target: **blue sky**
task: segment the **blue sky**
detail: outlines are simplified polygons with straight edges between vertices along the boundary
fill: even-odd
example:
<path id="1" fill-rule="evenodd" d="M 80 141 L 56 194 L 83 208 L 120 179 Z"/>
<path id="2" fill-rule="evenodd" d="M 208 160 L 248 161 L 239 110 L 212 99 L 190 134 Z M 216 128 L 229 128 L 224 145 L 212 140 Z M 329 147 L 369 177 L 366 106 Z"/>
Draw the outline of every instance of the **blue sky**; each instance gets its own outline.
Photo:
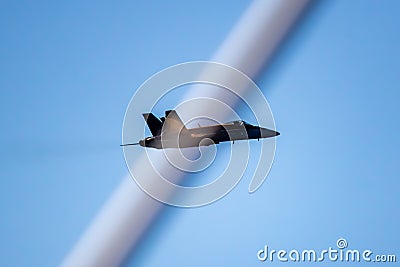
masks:
<path id="1" fill-rule="evenodd" d="M 399 252 L 398 137 L 399 125 L 398 106 L 400 77 L 398 73 L 400 66 L 399 3 L 395 1 L 340 1 L 321 1 L 312 8 L 303 22 L 258 81 L 258 85 L 265 93 L 274 114 L 277 128 L 282 134 L 278 139 L 275 163 L 266 181 L 256 194 L 248 195 L 247 188 L 251 177 L 245 177 L 228 196 L 209 206 L 193 209 L 166 208 L 158 222 L 138 249 L 126 262 L 126 266 L 222 266 L 253 266 L 269 264 L 257 262 L 256 252 L 265 245 L 278 249 L 323 249 L 335 245 L 337 238 L 346 237 L 350 248 L 369 249 L 381 254 Z M 0 135 L 1 156 L 0 233 L 0 266 L 55 266 L 61 261 L 127 171 L 120 146 L 122 122 L 126 106 L 135 89 L 152 74 L 168 66 L 187 61 L 209 59 L 249 3 L 245 1 L 204 1 L 197 3 L 109 2 L 71 1 L 59 3 L 43 1 L 4 1 L 0 10 L 0 86 L 1 90 L 0 109 L 2 128 Z"/>

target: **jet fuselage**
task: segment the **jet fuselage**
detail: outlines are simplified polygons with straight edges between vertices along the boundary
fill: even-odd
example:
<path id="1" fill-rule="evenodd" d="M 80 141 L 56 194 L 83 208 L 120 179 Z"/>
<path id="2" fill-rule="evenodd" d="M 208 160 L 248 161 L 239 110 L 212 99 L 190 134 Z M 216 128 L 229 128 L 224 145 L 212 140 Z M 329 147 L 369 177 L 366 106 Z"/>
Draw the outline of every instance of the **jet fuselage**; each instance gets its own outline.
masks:
<path id="1" fill-rule="evenodd" d="M 236 121 L 231 123 L 218 125 L 208 126 L 196 128 L 183 128 L 178 132 L 173 133 L 163 132 L 160 135 L 149 137 L 139 141 L 139 144 L 144 147 L 150 147 L 158 149 L 169 148 L 181 148 L 202 146 L 206 146 L 228 141 L 242 140 L 266 138 L 278 136 L 279 132 L 265 128 L 251 125 L 242 121 Z"/>

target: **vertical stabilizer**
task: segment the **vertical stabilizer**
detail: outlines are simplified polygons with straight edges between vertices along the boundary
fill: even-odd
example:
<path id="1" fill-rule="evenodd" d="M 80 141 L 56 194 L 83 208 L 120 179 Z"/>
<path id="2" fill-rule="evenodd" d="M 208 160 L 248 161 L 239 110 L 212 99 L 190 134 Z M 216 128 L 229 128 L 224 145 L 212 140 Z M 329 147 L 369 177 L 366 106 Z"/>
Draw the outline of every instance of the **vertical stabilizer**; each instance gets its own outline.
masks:
<path id="1" fill-rule="evenodd" d="M 169 110 L 165 112 L 165 121 L 162 128 L 163 128 L 162 132 L 165 133 L 178 133 L 182 131 L 186 131 L 187 129 L 175 110 Z"/>
<path id="2" fill-rule="evenodd" d="M 163 124 L 160 119 L 159 119 L 156 117 L 151 113 L 144 113 L 143 116 L 153 136 L 156 136 L 161 134 L 161 131 Z"/>

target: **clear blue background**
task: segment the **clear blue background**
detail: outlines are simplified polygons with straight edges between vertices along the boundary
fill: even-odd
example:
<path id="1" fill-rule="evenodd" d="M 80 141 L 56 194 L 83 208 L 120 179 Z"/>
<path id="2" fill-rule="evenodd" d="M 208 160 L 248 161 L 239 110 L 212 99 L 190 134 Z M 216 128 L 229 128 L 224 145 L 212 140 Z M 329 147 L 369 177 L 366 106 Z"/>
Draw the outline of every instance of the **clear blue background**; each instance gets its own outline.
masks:
<path id="1" fill-rule="evenodd" d="M 399 232 L 399 133 L 400 63 L 400 3 L 396 1 L 339 1 L 319 1 L 310 11 L 258 82 L 268 98 L 280 133 L 274 165 L 266 182 L 255 194 L 249 195 L 246 190 L 251 177 L 247 177 L 225 198 L 209 206 L 193 209 L 167 208 L 140 247 L 126 262 L 127 266 L 246 266 L 268 265 L 257 260 L 255 252 L 267 245 L 274 249 L 324 249 L 334 245 L 339 237 L 347 238 L 350 248 L 370 249 L 377 253 L 400 255 Z M 0 188 L 0 266 L 54 266 L 60 263 L 127 171 L 119 145 L 124 111 L 135 89 L 152 74 L 170 65 L 193 60 L 206 60 L 210 57 L 248 5 L 247 1 L 156 2 L 110 1 L 2 1 L 0 11 L 0 145 L 1 149 Z"/>

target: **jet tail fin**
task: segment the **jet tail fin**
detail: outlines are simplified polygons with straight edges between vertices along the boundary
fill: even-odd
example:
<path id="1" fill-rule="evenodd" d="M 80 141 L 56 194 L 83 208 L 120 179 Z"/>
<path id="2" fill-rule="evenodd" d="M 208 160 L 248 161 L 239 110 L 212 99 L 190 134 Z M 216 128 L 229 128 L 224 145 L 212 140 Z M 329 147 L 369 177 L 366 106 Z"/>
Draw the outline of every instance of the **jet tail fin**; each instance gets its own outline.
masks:
<path id="1" fill-rule="evenodd" d="M 160 135 L 163 124 L 160 119 L 159 119 L 156 117 L 151 113 L 144 113 L 143 116 L 153 136 L 155 136 Z"/>
<path id="2" fill-rule="evenodd" d="M 166 133 L 178 133 L 182 131 L 186 131 L 187 129 L 184 124 L 183 122 L 175 110 L 169 110 L 165 112 L 165 121 L 163 125 L 163 132 Z"/>

